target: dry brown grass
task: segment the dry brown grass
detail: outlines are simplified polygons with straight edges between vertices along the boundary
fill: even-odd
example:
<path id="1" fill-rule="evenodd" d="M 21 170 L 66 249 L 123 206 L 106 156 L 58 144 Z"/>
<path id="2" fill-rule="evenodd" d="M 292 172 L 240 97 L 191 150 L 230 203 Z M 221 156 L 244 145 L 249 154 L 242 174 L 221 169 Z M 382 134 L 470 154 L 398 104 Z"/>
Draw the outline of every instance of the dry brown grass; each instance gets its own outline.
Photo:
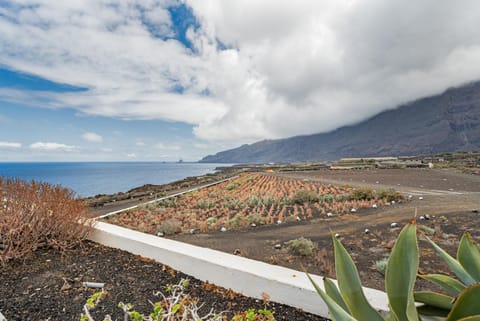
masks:
<path id="1" fill-rule="evenodd" d="M 92 229 L 93 222 L 85 223 L 89 214 L 88 209 L 81 200 L 75 199 L 73 191 L 63 187 L 33 181 L 27 182 L 17 179 L 5 179 L 0 177 L 0 264 L 4 264 L 11 259 L 21 258 L 40 247 L 52 247 L 63 251 L 77 245 L 87 238 Z"/>

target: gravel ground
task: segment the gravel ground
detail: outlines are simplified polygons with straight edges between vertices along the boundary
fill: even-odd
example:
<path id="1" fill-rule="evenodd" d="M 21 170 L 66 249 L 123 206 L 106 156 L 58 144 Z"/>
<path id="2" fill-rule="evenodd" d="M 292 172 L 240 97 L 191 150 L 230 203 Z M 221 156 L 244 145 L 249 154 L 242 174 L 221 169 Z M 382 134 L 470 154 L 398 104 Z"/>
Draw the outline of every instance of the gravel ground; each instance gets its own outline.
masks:
<path id="1" fill-rule="evenodd" d="M 86 300 L 94 291 L 81 286 L 82 281 L 104 282 L 107 295 L 92 312 L 96 320 L 101 320 L 106 314 L 110 314 L 113 320 L 123 320 L 123 313 L 118 307 L 118 302 L 133 303 L 136 310 L 145 313 L 152 312 L 148 300 L 155 302 L 159 299 L 153 294 L 158 291 L 164 292 L 167 285 L 176 284 L 183 278 L 189 278 L 188 293 L 200 300 L 208 310 L 212 307 L 217 311 L 228 311 L 227 316 L 251 308 L 261 309 L 265 304 L 260 300 L 245 297 L 228 290 L 204 283 L 156 262 L 115 249 L 106 247 L 87 241 L 82 249 L 74 249 L 63 255 L 55 251 L 43 249 L 39 250 L 24 261 L 11 262 L 0 270 L 0 310 L 9 321 L 20 320 L 63 320 L 78 320 Z M 316 321 L 325 319 L 306 313 L 294 308 L 270 302 L 266 307 L 275 313 L 276 320 L 307 320 Z"/>

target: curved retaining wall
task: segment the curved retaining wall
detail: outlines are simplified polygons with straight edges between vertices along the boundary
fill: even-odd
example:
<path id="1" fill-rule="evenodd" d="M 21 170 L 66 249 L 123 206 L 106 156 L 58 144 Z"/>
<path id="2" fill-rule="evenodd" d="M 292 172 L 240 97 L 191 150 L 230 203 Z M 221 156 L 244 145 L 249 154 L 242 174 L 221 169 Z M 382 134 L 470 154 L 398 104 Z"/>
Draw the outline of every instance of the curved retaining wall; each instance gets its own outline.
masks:
<path id="1" fill-rule="evenodd" d="M 137 255 L 152 259 L 203 281 L 207 281 L 221 287 L 228 288 L 247 296 L 261 299 L 263 292 L 267 294 L 271 301 L 289 305 L 320 316 L 328 317 L 328 310 L 322 299 L 318 295 L 304 273 L 302 272 L 241 257 L 214 250 L 154 236 L 103 222 L 96 222 L 95 231 L 89 239 L 107 246 L 124 250 Z M 368 288 L 363 288 L 368 300 L 378 310 L 388 310 L 387 296 L 384 292 Z M 312 275 L 316 283 L 323 287 L 323 282 L 320 276 Z"/>

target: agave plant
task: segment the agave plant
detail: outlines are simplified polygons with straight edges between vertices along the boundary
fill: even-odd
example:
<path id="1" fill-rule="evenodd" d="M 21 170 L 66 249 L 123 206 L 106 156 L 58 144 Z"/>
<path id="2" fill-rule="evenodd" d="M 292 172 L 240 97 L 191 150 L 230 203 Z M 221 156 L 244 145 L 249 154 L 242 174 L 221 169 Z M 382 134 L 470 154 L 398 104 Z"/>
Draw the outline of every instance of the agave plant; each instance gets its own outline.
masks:
<path id="1" fill-rule="evenodd" d="M 336 274 L 338 282 L 338 288 L 332 280 L 324 277 L 324 285 L 325 291 L 320 288 L 307 273 L 307 275 L 318 293 L 326 303 L 329 309 L 330 317 L 335 321 L 418 321 L 427 313 L 429 308 L 440 309 L 447 312 L 446 321 L 460 320 L 465 321 L 480 321 L 480 286 L 470 274 L 474 271 L 480 272 L 471 261 L 477 260 L 479 253 L 477 248 L 472 250 L 471 239 L 467 245 L 461 242 L 462 262 L 468 266 L 468 271 L 461 264 L 453 264 L 454 258 L 449 261 L 455 268 L 456 273 L 463 270 L 470 275 L 469 279 L 464 272 L 462 281 L 469 281 L 465 286 L 461 283 L 445 276 L 432 275 L 422 276 L 438 283 L 442 281 L 452 289 L 457 289 L 457 301 L 453 303 L 453 297 L 447 296 L 432 292 L 414 292 L 414 285 L 418 271 L 419 259 L 418 245 L 416 235 L 416 223 L 412 221 L 403 228 L 397 240 L 387 263 L 385 284 L 390 310 L 381 313 L 371 306 L 364 295 L 357 269 L 352 259 L 339 240 L 333 237 Z M 415 301 L 424 303 L 418 309 Z M 442 250 L 441 255 L 448 255 Z M 463 252 L 473 252 L 468 254 Z M 462 266 L 461 270 L 458 265 Z"/>
<path id="2" fill-rule="evenodd" d="M 471 316 L 475 311 L 477 319 L 467 319 L 470 320 L 480 320 L 480 309 L 478 308 L 480 301 L 480 248 L 473 240 L 470 234 L 467 231 L 462 237 L 457 252 L 457 259 L 454 258 L 441 248 L 437 244 L 427 237 L 426 238 L 450 268 L 456 276 L 458 280 L 446 275 L 440 274 L 432 274 L 420 275 L 420 277 L 429 281 L 441 287 L 448 295 L 427 291 L 415 292 L 414 296 L 417 302 L 421 302 L 426 304 L 419 309 L 422 313 L 441 316 L 447 316 L 447 320 L 456 320 L 462 316 Z M 470 305 L 465 302 L 476 302 L 472 306 L 472 312 L 464 311 L 465 307 Z M 457 307 L 462 306 L 463 310 Z"/>

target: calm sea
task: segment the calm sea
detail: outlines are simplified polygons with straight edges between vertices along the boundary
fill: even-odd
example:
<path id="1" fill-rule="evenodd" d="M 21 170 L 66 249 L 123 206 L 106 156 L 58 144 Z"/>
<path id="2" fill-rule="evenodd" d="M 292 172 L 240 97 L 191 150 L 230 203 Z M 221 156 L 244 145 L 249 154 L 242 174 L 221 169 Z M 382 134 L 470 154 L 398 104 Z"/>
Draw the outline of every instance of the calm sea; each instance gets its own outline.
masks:
<path id="1" fill-rule="evenodd" d="M 60 184 L 73 190 L 81 197 L 93 196 L 99 194 L 110 194 L 118 192 L 125 192 L 133 188 L 146 184 L 164 184 L 191 176 L 196 176 L 214 172 L 218 164 L 192 163 L 170 163 L 148 162 L 81 162 L 77 163 L 70 162 L 66 163 L 0 163 L 0 176 L 9 177 L 14 177 L 26 180 L 44 181 L 53 184 Z"/>

